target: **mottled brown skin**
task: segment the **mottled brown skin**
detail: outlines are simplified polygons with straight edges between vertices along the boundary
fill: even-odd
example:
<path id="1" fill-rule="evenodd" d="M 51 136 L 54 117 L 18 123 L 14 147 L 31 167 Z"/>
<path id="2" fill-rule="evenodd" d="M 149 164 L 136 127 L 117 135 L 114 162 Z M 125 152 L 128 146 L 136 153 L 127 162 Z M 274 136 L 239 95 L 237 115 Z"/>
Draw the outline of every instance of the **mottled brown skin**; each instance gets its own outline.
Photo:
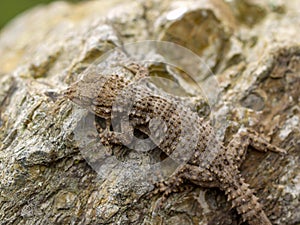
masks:
<path id="1" fill-rule="evenodd" d="M 188 181 L 203 187 L 217 187 L 224 191 L 243 219 L 251 225 L 270 225 L 270 222 L 253 192 L 244 181 L 238 169 L 245 156 L 249 144 L 259 151 L 270 151 L 284 153 L 285 151 L 270 144 L 251 130 L 242 130 L 235 135 L 233 139 L 226 147 L 215 139 L 215 133 L 209 122 L 205 121 L 178 101 L 178 99 L 167 95 L 162 97 L 155 94 L 138 83 L 148 76 L 148 72 L 146 68 L 134 65 L 135 78 L 130 81 L 119 75 L 105 76 L 99 74 L 96 80 L 86 81 L 80 81 L 69 87 L 64 94 L 67 98 L 98 116 L 107 119 L 107 125 L 106 129 L 99 128 L 99 135 L 102 143 L 107 145 L 118 144 L 130 145 L 133 141 L 133 129 L 136 128 L 147 134 L 159 148 L 174 159 L 184 163 L 180 166 L 168 180 L 156 184 L 156 188 L 153 193 L 163 192 L 163 199 L 173 192 L 180 190 L 184 182 Z M 118 121 L 119 132 L 110 131 L 109 127 L 112 121 Z M 122 123 L 127 119 L 129 123 Z"/>

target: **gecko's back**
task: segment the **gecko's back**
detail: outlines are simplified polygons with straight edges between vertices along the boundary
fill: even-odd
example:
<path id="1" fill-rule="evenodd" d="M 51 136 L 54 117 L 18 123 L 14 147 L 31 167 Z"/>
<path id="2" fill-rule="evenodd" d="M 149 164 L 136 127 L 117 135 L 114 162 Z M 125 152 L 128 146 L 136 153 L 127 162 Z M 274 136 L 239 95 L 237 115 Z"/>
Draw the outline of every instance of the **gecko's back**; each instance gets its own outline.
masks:
<path id="1" fill-rule="evenodd" d="M 228 195 L 228 199 L 232 201 L 233 205 L 246 221 L 255 225 L 262 224 L 264 225 L 271 224 L 249 186 L 245 183 L 238 170 L 238 165 L 235 165 L 234 154 L 231 149 L 227 150 L 216 138 L 214 131 L 209 122 L 204 120 L 180 102 L 167 94 L 163 96 L 158 96 L 142 85 L 128 85 L 125 91 L 120 91 L 117 102 L 118 107 L 113 107 L 113 115 L 120 113 L 120 121 L 124 116 L 128 117 L 133 127 L 144 126 L 143 130 L 148 130 L 148 134 L 153 141 L 164 152 L 173 159 L 181 163 L 187 163 L 190 169 L 184 169 L 172 178 L 176 180 L 171 183 L 177 183 L 180 178 L 179 174 L 183 174 L 182 177 L 189 180 L 198 185 L 209 187 L 217 187 L 224 191 Z M 122 108 L 121 112 L 117 110 Z"/>

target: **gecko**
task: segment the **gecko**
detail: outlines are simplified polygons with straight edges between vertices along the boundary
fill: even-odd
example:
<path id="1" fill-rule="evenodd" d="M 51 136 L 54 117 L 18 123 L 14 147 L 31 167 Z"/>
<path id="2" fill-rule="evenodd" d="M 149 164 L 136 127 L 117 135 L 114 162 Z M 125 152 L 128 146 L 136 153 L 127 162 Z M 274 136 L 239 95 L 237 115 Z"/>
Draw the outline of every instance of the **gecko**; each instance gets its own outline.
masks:
<path id="1" fill-rule="evenodd" d="M 253 191 L 245 181 L 238 169 L 245 158 L 248 145 L 259 151 L 265 152 L 269 151 L 286 154 L 285 150 L 271 144 L 254 131 L 248 128 L 240 129 L 226 146 L 222 142 L 217 140 L 215 132 L 209 121 L 205 120 L 196 113 L 190 110 L 176 98 L 167 95 L 162 97 L 152 91 L 144 85 L 137 84 L 150 76 L 147 67 L 134 63 L 128 68 L 134 75 L 134 79 L 129 79 L 117 74 L 107 75 L 98 74 L 92 80 L 79 81 L 69 86 L 63 93 L 64 97 L 78 105 L 88 110 L 97 116 L 106 120 L 106 128 L 97 124 L 100 140 L 104 145 L 130 145 L 134 138 L 134 129 L 138 129 L 149 136 L 152 141 L 167 155 L 184 162 L 176 169 L 170 177 L 163 181 L 155 184 L 155 188 L 152 193 L 157 194 L 162 193 L 162 199 L 166 199 L 171 193 L 180 191 L 183 184 L 187 181 L 199 186 L 209 188 L 216 187 L 224 191 L 232 205 L 242 217 L 243 221 L 247 221 L 251 225 L 272 225 Z M 111 130 L 112 121 L 118 121 L 117 130 Z M 211 156 L 206 158 L 202 156 Z"/>

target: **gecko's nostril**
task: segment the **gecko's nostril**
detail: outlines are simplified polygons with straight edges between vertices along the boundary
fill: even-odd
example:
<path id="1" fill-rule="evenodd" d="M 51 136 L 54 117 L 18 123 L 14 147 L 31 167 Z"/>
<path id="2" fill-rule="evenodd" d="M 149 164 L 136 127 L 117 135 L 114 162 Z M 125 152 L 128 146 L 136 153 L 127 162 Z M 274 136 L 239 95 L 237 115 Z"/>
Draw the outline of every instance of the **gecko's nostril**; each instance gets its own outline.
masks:
<path id="1" fill-rule="evenodd" d="M 47 91 L 43 93 L 55 102 L 57 99 L 58 99 L 65 96 L 63 95 L 65 94 L 54 91 Z"/>

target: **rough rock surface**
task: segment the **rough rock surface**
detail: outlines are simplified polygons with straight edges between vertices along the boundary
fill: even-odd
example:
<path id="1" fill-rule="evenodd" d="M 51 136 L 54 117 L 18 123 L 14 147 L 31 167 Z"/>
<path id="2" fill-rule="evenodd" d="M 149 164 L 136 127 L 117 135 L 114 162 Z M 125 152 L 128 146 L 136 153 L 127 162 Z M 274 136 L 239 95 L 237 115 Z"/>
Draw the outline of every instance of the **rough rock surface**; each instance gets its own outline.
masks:
<path id="1" fill-rule="evenodd" d="M 96 1 L 73 4 L 58 2 L 45 6 L 39 6 L 18 17 L 2 30 L 0 37 L 0 224 L 241 224 L 241 219 L 226 200 L 224 193 L 216 189 L 207 189 L 195 186 L 181 193 L 173 194 L 156 216 L 152 212 L 160 195 L 148 200 L 142 196 L 151 189 L 151 180 L 145 179 L 150 171 L 144 171 L 142 166 L 150 155 L 132 151 L 122 158 L 124 167 L 111 168 L 109 176 L 101 178 L 84 158 L 82 151 L 74 140 L 74 132 L 80 120 L 86 118 L 87 112 L 67 101 L 54 101 L 44 93 L 59 92 L 78 79 L 82 71 L 107 51 L 122 44 L 150 39 L 155 40 L 173 41 L 190 49 L 200 56 L 216 75 L 221 92 L 220 99 L 215 106 L 213 112 L 220 138 L 226 143 L 241 125 L 252 127 L 269 138 L 271 142 L 287 150 L 288 154 L 284 157 L 271 153 L 249 152 L 241 170 L 246 180 L 256 192 L 270 220 L 275 224 L 300 224 L 300 107 L 299 103 L 300 89 L 300 14 L 296 10 L 299 4 L 298 0 L 285 1 L 275 0 L 258 1 L 252 0 L 220 1 L 216 0 L 196 1 Z M 110 62 L 108 68 L 113 71 L 115 62 Z M 202 67 L 202 74 L 208 72 Z"/>

